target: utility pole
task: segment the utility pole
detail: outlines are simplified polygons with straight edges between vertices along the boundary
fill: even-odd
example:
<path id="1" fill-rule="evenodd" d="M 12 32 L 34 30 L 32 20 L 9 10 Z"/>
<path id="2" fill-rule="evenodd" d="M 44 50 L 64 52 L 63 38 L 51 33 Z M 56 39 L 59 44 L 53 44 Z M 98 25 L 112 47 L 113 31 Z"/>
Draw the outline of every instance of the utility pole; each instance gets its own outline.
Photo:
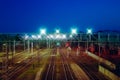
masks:
<path id="1" fill-rule="evenodd" d="M 28 47 L 27 45 L 28 49 L 28 54 L 30 51 L 30 47 L 29 43 L 30 43 L 28 39 Z"/>
<path id="2" fill-rule="evenodd" d="M 24 52 L 25 50 L 25 39 L 24 41 Z"/>
<path id="3" fill-rule="evenodd" d="M 88 37 L 87 39 L 87 51 L 88 51 Z M 87 53 L 87 52 L 86 52 L 86 53 Z"/>
<path id="4" fill-rule="evenodd" d="M 13 51 L 14 55 L 16 53 L 15 46 L 16 48 L 16 43 L 15 45 L 16 41 L 14 39 Z"/>
<path id="5" fill-rule="evenodd" d="M 99 57 L 101 53 L 100 48 L 101 44 L 100 41 L 101 41 L 100 37 L 100 33 L 98 33 L 98 40 L 99 52 Z"/>
<path id="6" fill-rule="evenodd" d="M 9 52 L 11 52 L 11 43 L 10 39 L 8 44 L 9 48 Z"/>
<path id="7" fill-rule="evenodd" d="M 8 41 L 6 44 L 6 56 L 5 63 L 4 67 L 5 65 L 4 69 L 5 75 L 4 76 L 4 80 L 8 80 L 8 72 L 7 74 L 8 66 L 8 51 L 9 53 L 8 49 L 9 51 Z"/>
<path id="8" fill-rule="evenodd" d="M 31 42 L 31 52 L 33 55 L 33 42 Z"/>

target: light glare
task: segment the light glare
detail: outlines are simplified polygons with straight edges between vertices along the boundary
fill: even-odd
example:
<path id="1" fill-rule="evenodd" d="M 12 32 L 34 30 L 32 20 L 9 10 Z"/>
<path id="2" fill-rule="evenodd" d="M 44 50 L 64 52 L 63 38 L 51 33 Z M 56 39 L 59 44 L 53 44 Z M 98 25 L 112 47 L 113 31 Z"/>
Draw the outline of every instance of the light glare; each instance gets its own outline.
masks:
<path id="1" fill-rule="evenodd" d="M 61 31 L 57 30 L 56 29 L 56 33 L 59 33 Z"/>
<path id="2" fill-rule="evenodd" d="M 87 29 L 87 34 L 92 34 L 92 29 Z"/>
<path id="3" fill-rule="evenodd" d="M 46 29 L 41 29 L 40 32 L 42 34 L 46 34 Z"/>
<path id="4" fill-rule="evenodd" d="M 66 38 L 66 35 L 63 35 L 63 38 Z"/>
<path id="5" fill-rule="evenodd" d="M 77 30 L 76 29 L 72 29 L 72 34 L 77 34 Z"/>

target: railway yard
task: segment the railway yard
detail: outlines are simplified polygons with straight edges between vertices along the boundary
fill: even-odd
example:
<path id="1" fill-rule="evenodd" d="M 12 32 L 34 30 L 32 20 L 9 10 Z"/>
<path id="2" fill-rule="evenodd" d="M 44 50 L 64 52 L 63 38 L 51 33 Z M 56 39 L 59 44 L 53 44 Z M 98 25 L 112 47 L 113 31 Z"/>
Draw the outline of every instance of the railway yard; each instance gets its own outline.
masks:
<path id="1" fill-rule="evenodd" d="M 75 51 L 71 51 L 68 56 L 68 54 L 65 48 L 56 48 L 52 49 L 48 49 L 38 50 L 33 50 L 33 53 L 29 54 L 28 55 L 27 51 L 24 51 L 13 56 L 13 58 L 9 58 L 8 64 L 7 65 L 3 64 L 1 64 L 2 68 L 1 69 L 0 79 L 3 80 L 110 80 L 109 78 L 98 71 L 98 68 L 99 62 L 87 55 L 88 54 L 84 52 L 86 51 L 81 52 L 77 56 Z M 14 59 L 14 61 L 11 60 Z"/>

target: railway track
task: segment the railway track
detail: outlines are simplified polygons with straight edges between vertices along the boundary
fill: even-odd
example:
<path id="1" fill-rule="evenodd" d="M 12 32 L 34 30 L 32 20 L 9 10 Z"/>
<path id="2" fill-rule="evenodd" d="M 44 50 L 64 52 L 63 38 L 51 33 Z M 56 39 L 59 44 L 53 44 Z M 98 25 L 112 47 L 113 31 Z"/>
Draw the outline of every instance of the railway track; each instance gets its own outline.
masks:
<path id="1" fill-rule="evenodd" d="M 97 70 L 96 72 L 96 69 L 91 68 L 91 65 L 94 67 L 94 65 L 92 65 L 94 64 L 88 65 L 92 62 L 89 62 L 92 60 L 85 58 L 87 59 L 80 59 L 78 58 L 83 58 L 83 56 L 79 57 L 76 57 L 76 55 L 70 55 L 70 57 L 67 57 L 64 51 L 60 50 L 59 53 L 59 54 L 53 56 L 53 52 L 51 53 L 52 57 L 51 55 L 48 61 L 47 65 L 44 70 L 42 77 L 42 80 L 109 80 L 106 78 L 102 75 L 101 76 Z M 55 53 L 57 53 L 56 51 Z"/>
<path id="2" fill-rule="evenodd" d="M 45 80 L 55 80 L 55 66 L 56 68 L 55 63 L 55 56 L 51 56 L 51 59 L 49 60 L 51 60 L 49 65 L 48 66 L 47 72 L 46 73 Z"/>
<path id="3" fill-rule="evenodd" d="M 26 69 L 29 67 L 27 66 L 30 66 L 35 60 L 35 56 L 32 57 L 34 58 L 25 60 L 22 61 L 13 68 L 8 70 L 2 74 L 2 79 L 5 80 L 12 80 L 16 77 Z"/>
<path id="4" fill-rule="evenodd" d="M 90 74 L 94 75 L 94 76 L 97 79 L 98 78 L 98 80 L 108 80 L 108 77 L 106 77 L 98 72 L 98 65 L 99 65 L 99 62 L 98 61 L 96 61 L 88 56 L 88 58 L 84 58 L 83 60 L 80 61 L 87 61 L 88 63 L 91 63 L 91 62 L 94 63 L 94 66 L 88 67 L 87 66 L 85 67 L 87 71 L 90 72 Z M 94 66 L 96 66 L 94 69 Z M 88 59 L 89 57 L 90 59 Z M 97 66 L 96 65 L 97 65 Z M 95 69 L 96 68 L 96 69 Z M 109 80 L 110 80 L 110 79 Z"/>
<path id="5" fill-rule="evenodd" d="M 78 57 L 78 58 L 75 55 L 70 55 L 70 58 L 74 61 L 83 69 L 84 72 L 88 75 L 89 78 L 90 78 L 90 80 L 109 80 L 103 76 L 103 75 L 101 76 L 101 75 L 98 75 L 98 72 L 97 71 L 94 71 L 94 69 L 93 69 L 94 68 L 88 65 L 88 64 L 84 63 L 85 61 L 87 61 L 87 63 L 92 63 L 92 62 L 90 62 L 90 60 L 86 58 L 86 59 L 84 58 L 85 56 L 84 57 Z M 78 59 L 79 58 L 79 59 Z"/>
<path id="6" fill-rule="evenodd" d="M 70 67 L 69 63 L 66 57 L 63 53 L 59 53 L 61 54 L 61 59 L 64 72 L 65 77 L 64 80 L 75 80 L 75 78 L 73 74 L 73 72 Z"/>
<path id="7" fill-rule="evenodd" d="M 73 73 L 69 65 L 69 63 L 64 55 L 64 54 L 61 53 L 57 54 L 57 50 L 53 50 L 53 52 L 51 54 L 50 59 L 49 57 L 48 62 L 47 66 L 46 66 L 44 71 L 42 75 L 42 79 L 40 80 L 75 80 L 74 74 Z"/>
<path id="8" fill-rule="evenodd" d="M 65 55 L 65 51 L 64 50 L 61 50 L 62 53 L 65 59 L 67 59 L 65 61 L 71 61 L 69 62 L 70 64 L 69 64 L 70 69 L 73 69 L 71 70 L 71 74 L 74 74 L 72 79 L 71 79 L 70 80 L 90 80 L 89 78 L 86 74 L 74 61 L 70 59 L 69 57 L 67 57 L 67 55 Z M 71 56 L 71 55 L 70 55 Z M 69 79 L 68 80 L 69 80 Z"/>
<path id="9" fill-rule="evenodd" d="M 55 53 L 55 50 L 53 50 L 50 54 L 50 59 L 49 57 L 48 62 L 45 68 L 45 70 L 42 77 L 42 80 L 55 80 L 55 76 L 56 64 L 55 63 L 56 57 L 54 53 Z"/>
<path id="10" fill-rule="evenodd" d="M 70 67 L 68 63 L 67 63 L 65 58 L 62 56 L 63 57 L 62 61 L 63 71 L 64 69 L 65 80 L 75 80 L 73 74 L 73 72 L 72 72 Z"/>
<path id="11" fill-rule="evenodd" d="M 33 64 L 33 63 L 37 58 L 39 56 L 34 55 L 30 55 L 29 57 L 23 59 L 23 57 L 20 59 L 19 57 L 20 61 L 19 63 L 14 63 L 14 66 L 10 69 L 9 69 L 3 73 L 1 77 L 0 78 L 0 79 L 5 80 L 13 80 L 17 77 L 23 72 L 27 69 L 28 69 L 29 66 Z M 44 56 L 43 54 L 42 56 Z"/>

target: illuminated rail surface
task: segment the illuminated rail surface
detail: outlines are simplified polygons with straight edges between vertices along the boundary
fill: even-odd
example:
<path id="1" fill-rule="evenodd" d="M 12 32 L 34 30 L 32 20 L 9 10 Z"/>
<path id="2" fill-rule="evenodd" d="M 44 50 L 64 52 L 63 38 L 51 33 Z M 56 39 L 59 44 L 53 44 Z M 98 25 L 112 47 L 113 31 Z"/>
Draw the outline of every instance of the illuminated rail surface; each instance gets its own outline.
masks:
<path id="1" fill-rule="evenodd" d="M 65 76 L 65 80 L 75 80 L 75 76 L 73 75 L 73 71 L 71 69 L 68 61 L 65 55 L 61 52 L 60 55 L 61 53 L 62 63 L 63 67 Z"/>
<path id="2" fill-rule="evenodd" d="M 97 74 L 92 71 L 94 69 L 92 69 L 88 66 L 85 65 L 87 64 L 82 63 L 86 61 L 91 63 L 89 59 L 84 58 L 83 57 L 79 55 L 79 57 L 75 57 L 77 56 L 71 54 L 69 58 L 67 58 L 64 52 L 65 51 L 60 50 L 59 52 L 59 56 L 60 60 L 59 59 L 59 64 L 57 64 L 58 62 L 57 63 L 58 59 L 57 60 L 58 56 L 57 54 L 56 56 L 57 51 L 56 53 L 57 50 L 53 50 L 53 52 L 50 52 L 51 54 L 50 58 L 45 71 L 44 72 L 42 78 L 42 80 L 83 80 L 81 74 L 80 76 L 80 72 L 75 72 L 79 75 L 78 76 L 76 76 L 80 78 L 76 79 L 74 74 L 73 71 L 70 66 L 69 61 L 72 60 L 78 64 L 85 72 L 85 73 L 89 76 L 90 80 L 109 80 L 103 76 Z M 3 75 L 7 75 L 6 78 L 8 80 L 12 80 L 21 73 L 28 68 L 28 66 L 32 64 L 37 58 L 38 57 L 34 55 L 34 57 L 33 55 L 31 59 L 31 57 L 27 59 L 22 61 L 18 64 L 13 67 L 15 68 L 12 68 L 7 71 L 3 74 L 2 78 L 4 77 L 5 80 L 5 76 Z M 62 71 L 58 73 L 57 71 L 58 68 Z M 41 57 L 45 55 L 49 55 L 47 54 L 42 55 Z M 79 58 L 83 58 L 84 59 L 77 59 Z M 59 77 L 58 75 L 59 73 Z"/>
<path id="3" fill-rule="evenodd" d="M 11 66 L 11 68 L 9 68 L 3 72 L 0 78 L 3 79 L 1 78 L 5 79 L 4 78 L 8 78 L 10 74 L 11 76 L 9 77 L 14 76 L 11 74 L 13 74 L 13 71 L 17 71 L 19 68 L 20 67 L 21 69 L 21 64 L 16 63 L 19 62 L 20 59 L 22 64 L 24 56 L 22 52 L 19 52 L 22 54 L 17 53 L 13 58 L 13 59 L 9 59 L 8 62 L 5 63 L 9 66 L 7 67 Z M 14 63 L 12 60 L 14 59 Z M 11 64 L 12 62 L 12 66 Z M 18 56 L 18 54 L 19 54 L 19 55 Z M 6 77 L 4 77 L 4 76 L 5 76 Z"/>
<path id="4" fill-rule="evenodd" d="M 27 59 L 20 62 L 21 63 L 14 64 L 17 66 L 12 67 L 14 68 L 9 69 L 4 73 L 2 77 L 7 79 L 8 80 L 12 80 L 17 76 L 23 71 L 28 68 L 28 66 L 32 64 L 32 63 L 35 59 L 35 57 L 34 55 L 31 59 Z M 5 75 L 5 76 L 4 77 L 4 75 Z"/>
<path id="5" fill-rule="evenodd" d="M 30 55 L 30 56 L 26 58 L 26 56 L 21 56 L 24 54 L 20 54 L 16 56 L 15 56 L 13 65 L 11 66 L 12 67 L 3 72 L 2 73 L 0 77 L 0 80 L 14 80 L 22 73 L 26 70 L 29 68 L 27 67 L 31 67 L 29 66 L 34 65 L 32 64 L 36 61 L 38 61 L 38 53 L 40 53 L 41 50 L 37 50 L 37 53 L 33 54 L 35 55 Z M 41 59 L 45 56 L 49 54 L 47 53 L 46 53 L 39 55 L 39 56 Z M 10 64 L 12 60 L 10 58 L 8 62 L 10 62 Z M 9 64 L 8 66 L 10 66 Z"/>
<path id="6" fill-rule="evenodd" d="M 16 59 L 14 62 L 14 65 L 12 66 L 13 67 L 4 72 L 0 78 L 0 79 L 5 80 L 13 80 L 23 72 L 27 69 L 28 69 L 29 66 L 33 64 L 34 60 L 35 62 L 38 56 L 34 55 L 32 55 L 25 59 L 26 58 L 22 56 L 22 57 L 19 56 L 24 54 L 18 54 L 20 55 L 16 56 L 15 60 Z M 42 55 L 40 56 L 45 56 L 46 54 Z M 19 57 L 18 59 L 16 58 Z M 11 61 L 10 59 L 9 61 Z M 17 63 L 18 61 L 19 63 Z M 21 62 L 19 62 L 19 61 L 20 61 Z"/>
<path id="7" fill-rule="evenodd" d="M 55 49 L 51 52 L 50 53 L 50 59 L 49 57 L 48 62 L 45 68 L 45 70 L 42 76 L 42 80 L 55 80 L 55 72 L 56 68 L 55 70 L 56 65 L 55 64 L 55 60 L 56 58 L 54 52 L 55 54 Z"/>
<path id="8" fill-rule="evenodd" d="M 60 53 L 57 55 L 58 54 L 53 54 L 58 52 L 56 52 L 58 50 L 55 50 L 55 52 L 53 51 L 53 53 L 51 53 L 51 56 L 47 65 L 43 74 L 42 79 L 43 80 L 75 80 L 74 74 L 73 73 L 70 67 L 68 62 L 67 61 L 66 56 L 65 58 L 64 54 Z M 59 72 L 56 71 L 59 69 Z M 59 60 L 58 62 L 58 58 L 59 56 Z"/>
<path id="9" fill-rule="evenodd" d="M 71 79 L 65 79 L 68 80 L 89 80 L 89 77 L 86 75 L 81 73 L 81 71 L 79 71 L 79 67 L 78 66 L 74 66 L 74 70 L 73 70 L 70 71 L 71 68 L 67 61 L 72 61 L 70 64 L 77 64 L 73 62 L 73 61 L 69 59 L 69 56 L 68 58 L 66 54 L 62 49 L 61 51 L 62 56 L 63 55 L 65 59 L 64 62 L 66 62 L 66 63 L 69 68 L 68 67 L 70 75 L 67 76 L 70 76 L 71 74 Z M 77 76 L 75 76 L 76 73 Z M 73 72 L 74 71 L 74 74 Z"/>
<path id="10" fill-rule="evenodd" d="M 91 67 L 87 64 L 83 62 L 87 61 L 87 63 L 92 63 L 93 59 L 92 58 L 92 62 L 91 59 L 85 58 L 83 58 L 88 56 L 81 57 L 83 56 L 79 56 L 78 59 L 76 55 L 70 55 L 70 58 L 76 62 L 83 70 L 88 76 L 90 79 L 91 80 L 111 80 L 102 75 L 97 73 L 97 72 L 98 71 L 94 72 L 95 68 L 94 69 L 92 65 Z M 95 63 L 98 65 L 98 62 Z M 96 66 L 95 64 L 94 67 Z M 96 70 L 97 70 L 97 69 L 96 68 Z"/>
<path id="11" fill-rule="evenodd" d="M 51 55 L 50 62 L 48 65 L 47 72 L 46 73 L 45 80 L 56 80 L 54 79 L 55 77 L 55 66 L 56 68 L 55 61 L 55 57 L 52 53 Z"/>

